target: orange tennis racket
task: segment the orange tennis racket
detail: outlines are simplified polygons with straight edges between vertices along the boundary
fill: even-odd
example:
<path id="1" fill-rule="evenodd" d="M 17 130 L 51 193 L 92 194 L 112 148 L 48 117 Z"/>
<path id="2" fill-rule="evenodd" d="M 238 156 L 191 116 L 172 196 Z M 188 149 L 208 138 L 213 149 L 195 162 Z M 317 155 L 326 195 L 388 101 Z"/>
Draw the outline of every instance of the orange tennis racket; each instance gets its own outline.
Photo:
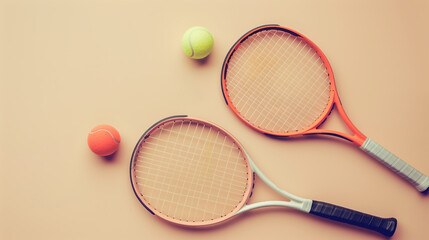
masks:
<path id="1" fill-rule="evenodd" d="M 189 227 L 204 227 L 220 223 L 240 214 L 253 209 L 265 207 L 288 207 L 318 216 L 364 228 L 378 232 L 386 236 L 393 236 L 398 222 L 395 218 L 382 218 L 323 202 L 308 199 L 296 196 L 279 188 L 262 173 L 251 159 L 241 144 L 230 134 L 218 126 L 206 121 L 185 116 L 174 116 L 157 122 L 142 135 L 135 148 L 131 159 L 130 170 L 130 176 L 133 189 L 136 196 L 149 212 L 169 222 Z M 247 202 L 251 197 L 256 176 L 276 192 L 285 197 L 285 201 L 267 201 L 252 203 Z"/>
<path id="2" fill-rule="evenodd" d="M 221 78 L 222 90 L 227 103 L 230 108 L 242 121 L 255 130 L 270 135 L 285 137 L 302 135 L 323 134 L 336 136 L 350 141 L 354 143 L 371 156 L 413 185 L 418 190 L 424 193 L 429 187 L 429 177 L 423 174 L 360 132 L 351 122 L 345 112 L 338 96 L 332 69 L 326 57 L 314 43 L 299 33 L 290 29 L 276 25 L 265 25 L 254 29 L 245 34 L 232 46 L 225 59 L 222 70 Z M 348 127 L 354 133 L 351 135 L 336 131 L 318 128 L 329 115 L 335 105 L 340 115 Z"/>

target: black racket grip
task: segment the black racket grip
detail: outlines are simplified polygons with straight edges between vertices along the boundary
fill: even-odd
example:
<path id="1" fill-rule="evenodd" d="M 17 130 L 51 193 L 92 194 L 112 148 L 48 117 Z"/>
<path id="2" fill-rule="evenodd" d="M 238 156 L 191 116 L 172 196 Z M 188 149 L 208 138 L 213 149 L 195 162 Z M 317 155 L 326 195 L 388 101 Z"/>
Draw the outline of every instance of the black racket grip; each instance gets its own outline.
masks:
<path id="1" fill-rule="evenodd" d="M 396 229 L 397 223 L 397 219 L 393 218 L 382 218 L 374 216 L 353 210 L 339 206 L 323 202 L 313 200 L 310 212 L 312 214 L 329 219 L 353 225 L 357 226 L 378 232 L 386 236 L 391 237 L 394 233 Z"/>

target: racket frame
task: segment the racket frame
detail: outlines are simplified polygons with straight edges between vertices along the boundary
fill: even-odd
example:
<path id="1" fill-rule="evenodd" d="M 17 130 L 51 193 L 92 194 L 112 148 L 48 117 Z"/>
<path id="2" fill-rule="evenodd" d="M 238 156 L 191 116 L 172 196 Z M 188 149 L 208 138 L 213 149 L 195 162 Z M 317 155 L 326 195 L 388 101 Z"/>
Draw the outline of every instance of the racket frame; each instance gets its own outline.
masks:
<path id="1" fill-rule="evenodd" d="M 178 115 L 165 118 L 159 121 L 154 124 L 147 130 L 143 134 L 140 138 L 133 151 L 130 163 L 130 177 L 131 183 L 134 193 L 140 202 L 151 214 L 156 215 L 161 218 L 169 222 L 188 227 L 205 227 L 215 225 L 226 220 L 227 220 L 236 215 L 236 214 L 246 203 L 250 197 L 251 197 L 254 185 L 254 174 L 252 169 L 251 164 L 248 160 L 248 155 L 243 151 L 244 149 L 237 139 L 224 129 L 214 124 L 201 119 L 191 118 L 186 115 Z M 248 177 L 247 181 L 248 187 L 244 193 L 242 201 L 238 204 L 234 210 L 222 217 L 216 219 L 200 222 L 186 221 L 182 221 L 171 217 L 157 210 L 148 202 L 145 199 L 138 189 L 137 183 L 133 169 L 136 162 L 135 160 L 138 154 L 140 146 L 146 138 L 159 127 L 164 124 L 173 121 L 180 121 L 183 120 L 197 122 L 205 124 L 209 124 L 214 127 L 225 133 L 228 137 L 232 139 L 237 146 L 244 154 L 245 160 L 247 161 L 248 171 Z"/>
<path id="2" fill-rule="evenodd" d="M 270 24 L 257 27 L 244 34 L 231 48 L 227 54 L 222 67 L 221 76 L 221 86 L 223 95 L 226 103 L 237 117 L 241 119 L 245 124 L 254 129 L 265 134 L 280 137 L 286 137 L 304 135 L 318 134 L 333 135 L 345 139 L 354 143 L 359 146 L 363 144 L 367 137 L 359 131 L 353 124 L 346 114 L 339 98 L 336 87 L 333 71 L 327 58 L 318 46 L 309 39 L 301 34 L 288 28 L 274 24 Z M 227 73 L 229 61 L 235 52 L 244 41 L 250 36 L 256 33 L 267 30 L 277 30 L 286 32 L 300 38 L 314 49 L 320 57 L 326 67 L 330 81 L 330 94 L 327 106 L 319 117 L 311 125 L 304 129 L 286 133 L 282 132 L 276 132 L 261 128 L 250 123 L 243 117 L 233 104 L 228 94 L 227 83 Z M 317 129 L 327 118 L 329 116 L 335 104 L 341 117 L 350 130 L 354 133 L 352 135 L 333 130 L 323 129 Z"/>

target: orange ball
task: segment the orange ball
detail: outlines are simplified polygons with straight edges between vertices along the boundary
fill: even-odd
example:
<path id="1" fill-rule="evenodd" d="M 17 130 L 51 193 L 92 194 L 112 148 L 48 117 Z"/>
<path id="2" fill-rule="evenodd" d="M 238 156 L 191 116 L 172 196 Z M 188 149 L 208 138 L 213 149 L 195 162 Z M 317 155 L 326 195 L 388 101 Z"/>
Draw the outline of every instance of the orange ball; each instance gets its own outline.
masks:
<path id="1" fill-rule="evenodd" d="M 88 135 L 87 140 L 89 148 L 96 154 L 100 156 L 107 156 L 112 154 L 117 151 L 119 147 L 121 139 L 118 131 L 113 127 L 109 125 L 99 125 L 94 127 Z"/>

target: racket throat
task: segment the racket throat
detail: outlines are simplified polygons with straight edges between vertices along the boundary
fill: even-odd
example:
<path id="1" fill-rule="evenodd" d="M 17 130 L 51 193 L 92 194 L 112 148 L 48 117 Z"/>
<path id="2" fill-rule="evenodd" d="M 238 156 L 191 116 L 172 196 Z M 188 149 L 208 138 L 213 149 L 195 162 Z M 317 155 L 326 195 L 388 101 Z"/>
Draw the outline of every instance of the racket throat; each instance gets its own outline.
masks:
<path id="1" fill-rule="evenodd" d="M 338 104 L 334 104 L 329 114 L 316 128 L 308 130 L 304 135 L 309 135 L 320 134 L 338 137 L 343 139 L 354 143 L 360 147 L 367 137 L 359 131 L 352 123 L 346 114 L 341 104 L 336 103 Z M 337 128 L 341 130 L 329 130 Z M 336 102 L 340 102 L 339 97 Z M 320 128 L 323 124 L 325 128 Z M 337 110 L 334 112 L 335 105 Z M 330 121 L 326 121 L 329 117 Z"/>
<path id="2" fill-rule="evenodd" d="M 312 204 L 312 200 L 306 199 L 302 199 L 302 201 L 266 201 L 254 203 L 247 205 L 243 206 L 235 215 L 237 215 L 245 212 L 251 210 L 259 208 L 268 207 L 286 207 L 295 209 L 308 213 L 310 212 Z"/>
<path id="3" fill-rule="evenodd" d="M 307 199 L 296 196 L 286 191 L 281 189 L 276 185 L 267 177 L 263 173 L 256 165 L 252 160 L 247 152 L 244 150 L 245 153 L 249 161 L 253 174 L 254 182 L 256 179 L 256 175 L 268 186 L 273 190 L 282 196 L 290 200 L 291 201 L 267 201 L 259 202 L 243 206 L 236 214 L 239 214 L 253 209 L 265 207 L 287 207 L 292 208 L 306 212 L 310 212 L 312 204 L 312 200 Z"/>

